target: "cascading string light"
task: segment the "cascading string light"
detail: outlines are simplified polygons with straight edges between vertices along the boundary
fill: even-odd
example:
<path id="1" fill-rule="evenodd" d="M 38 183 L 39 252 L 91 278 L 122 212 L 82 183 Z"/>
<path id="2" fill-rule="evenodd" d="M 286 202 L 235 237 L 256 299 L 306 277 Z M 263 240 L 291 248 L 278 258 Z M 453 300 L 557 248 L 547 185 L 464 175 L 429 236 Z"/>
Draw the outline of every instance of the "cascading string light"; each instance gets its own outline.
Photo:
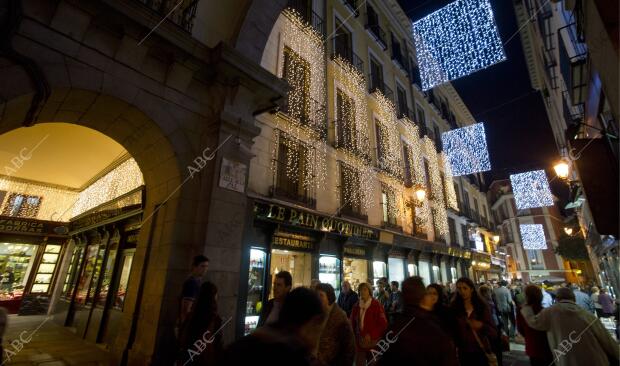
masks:
<path id="1" fill-rule="evenodd" d="M 524 209 L 548 206 L 553 206 L 553 195 L 551 192 L 548 180 L 544 170 L 538 170 L 510 175 L 510 180 L 517 208 L 518 209 Z"/>
<path id="2" fill-rule="evenodd" d="M 378 157 L 378 162 L 379 168 L 383 170 L 395 178 L 402 180 L 403 176 L 402 168 L 403 164 L 400 143 L 400 134 L 398 129 L 396 111 L 395 107 L 392 101 L 385 97 L 380 91 L 374 92 L 378 107 L 377 114 L 379 125 L 380 133 L 377 137 L 380 141 L 382 149 L 382 155 Z"/>
<path id="3" fill-rule="evenodd" d="M 444 132 L 441 137 L 444 150 L 453 176 L 459 176 L 491 170 L 491 167 L 487 145 L 485 131 L 483 123 L 477 123 L 472 125 Z"/>
<path id="4" fill-rule="evenodd" d="M 519 228 L 522 240 L 523 248 L 529 250 L 542 250 L 547 249 L 547 245 L 545 237 L 544 229 L 542 224 L 520 224 Z"/>
<path id="5" fill-rule="evenodd" d="M 408 147 L 408 158 L 412 173 L 413 188 L 426 186 L 426 175 L 424 167 L 424 151 L 419 134 L 419 128 L 415 125 L 411 123 L 404 123 L 404 129 Z M 415 224 L 419 232 L 427 232 L 430 215 L 430 211 L 429 200 L 419 201 L 415 198 L 409 199 L 413 206 L 411 209 L 415 210 Z"/>
<path id="6" fill-rule="evenodd" d="M 437 85 L 471 74 L 479 70 L 505 60 L 506 56 L 503 47 L 494 19 L 493 13 L 489 0 L 457 0 L 413 23 L 412 28 L 417 62 L 419 66 L 422 89 L 426 91 Z"/>
<path id="7" fill-rule="evenodd" d="M 340 201 L 344 203 L 345 197 L 352 197 L 359 200 L 366 213 L 370 208 L 375 206 L 374 194 L 375 180 L 375 175 L 370 163 L 370 147 L 368 135 L 368 116 L 365 85 L 365 78 L 359 71 L 348 62 L 338 56 L 334 60 L 337 65 L 334 69 L 334 78 L 342 89 L 342 98 L 348 98 L 346 103 L 340 106 L 344 109 L 341 114 L 347 122 L 336 120 L 336 149 L 338 153 L 337 158 L 356 172 L 355 178 L 344 174 L 345 183 L 341 189 L 336 191 Z M 348 179 L 356 179 L 351 181 Z"/>
<path id="8" fill-rule="evenodd" d="M 324 45 L 320 35 L 293 9 L 288 8 L 283 11 L 282 41 L 285 45 L 285 51 L 279 55 L 279 65 L 284 65 L 278 72 L 278 77 L 284 77 L 285 53 L 288 58 L 287 81 L 292 85 L 287 97 L 287 114 L 277 113 L 275 123 L 271 167 L 272 173 L 276 175 L 279 144 L 283 140 L 287 148 L 286 176 L 293 181 L 301 180 L 303 187 L 312 193 L 325 186 L 327 172 L 327 147 L 326 102 Z M 281 140 L 281 131 L 287 137 Z M 299 159 L 304 159 L 303 164 Z"/>
<path id="9" fill-rule="evenodd" d="M 447 156 L 444 152 L 440 152 L 440 167 L 444 173 L 444 185 L 446 193 L 446 206 L 458 212 L 459 211 L 456 193 L 453 182 L 453 176 Z"/>
<path id="10" fill-rule="evenodd" d="M 443 196 L 443 183 L 441 178 L 437 152 L 436 151 L 435 143 L 426 135 L 423 139 L 425 154 L 428 160 L 431 189 L 433 204 L 431 208 L 433 214 L 434 224 L 436 229 L 440 236 L 446 240 L 449 239 L 449 231 L 448 227 L 446 207 Z"/>
<path id="11" fill-rule="evenodd" d="M 143 178 L 140 168 L 134 159 L 130 158 L 97 180 L 80 192 L 30 183 L 14 181 L 9 179 L 0 178 L 0 190 L 24 195 L 41 197 L 36 218 L 42 220 L 66 222 L 79 215 L 91 209 L 110 201 L 143 185 Z M 5 212 L 7 201 L 0 212 Z"/>

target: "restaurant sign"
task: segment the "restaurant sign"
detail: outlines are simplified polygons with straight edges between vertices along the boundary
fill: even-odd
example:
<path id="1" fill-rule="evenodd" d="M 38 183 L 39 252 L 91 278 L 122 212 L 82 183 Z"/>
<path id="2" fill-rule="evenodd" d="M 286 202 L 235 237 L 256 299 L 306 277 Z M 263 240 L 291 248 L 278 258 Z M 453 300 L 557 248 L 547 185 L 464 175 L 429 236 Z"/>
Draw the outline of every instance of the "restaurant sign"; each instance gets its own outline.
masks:
<path id="1" fill-rule="evenodd" d="M 306 236 L 290 233 L 276 232 L 273 236 L 272 244 L 275 246 L 285 247 L 293 249 L 310 250 L 314 250 L 314 241 L 312 241 L 312 238 Z"/>
<path id="2" fill-rule="evenodd" d="M 334 233 L 349 237 L 356 237 L 373 240 L 378 240 L 379 236 L 379 231 L 365 226 L 352 223 L 332 217 L 324 216 L 288 207 L 272 204 L 260 203 L 256 202 L 254 207 L 255 217 L 261 219 L 266 219 L 301 228 Z"/>

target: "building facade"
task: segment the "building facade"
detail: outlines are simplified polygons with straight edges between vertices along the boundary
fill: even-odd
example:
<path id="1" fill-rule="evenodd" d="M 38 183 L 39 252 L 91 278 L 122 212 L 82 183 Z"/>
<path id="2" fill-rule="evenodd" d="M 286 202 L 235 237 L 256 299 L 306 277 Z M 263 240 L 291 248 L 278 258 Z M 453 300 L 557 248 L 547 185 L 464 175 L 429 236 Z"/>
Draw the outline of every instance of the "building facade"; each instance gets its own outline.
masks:
<path id="1" fill-rule="evenodd" d="M 286 269 L 294 273 L 295 285 L 307 285 L 315 277 L 339 289 L 342 278 L 355 283 L 386 277 L 399 281 L 410 275 L 422 275 L 427 282 L 453 282 L 460 276 L 486 278 L 497 263 L 481 184 L 451 177 L 441 150 L 441 132 L 476 122 L 449 83 L 427 92 L 420 91 L 408 19 L 395 1 L 334 1 L 234 0 L 226 2 L 192 1 L 93 0 L 45 2 L 16 0 L 3 3 L 1 22 L 3 45 L 0 55 L 0 132 L 12 145 L 0 178 L 0 236 L 16 267 L 28 264 L 18 277 L 22 299 L 18 311 L 48 314 L 81 337 L 109 349 L 119 365 L 170 364 L 174 356 L 174 332 L 181 286 L 189 273 L 192 256 L 203 253 L 211 259 L 207 279 L 217 284 L 221 316 L 235 326 L 222 330 L 227 343 L 251 329 L 255 315 L 269 295 L 271 274 Z M 74 130 L 56 147 L 73 146 L 64 160 L 52 154 L 24 154 L 24 137 L 8 139 L 14 133 L 61 135 L 66 126 L 94 131 L 120 146 L 123 160 Z M 89 170 L 92 174 L 74 186 L 67 175 L 58 183 L 53 172 L 25 174 L 36 159 L 38 167 L 53 167 L 71 159 L 73 171 Z M 116 180 L 104 178 L 124 164 L 133 164 L 131 174 L 122 170 L 117 181 L 135 180 L 133 185 L 109 194 L 101 190 Z M 82 157 L 106 155 L 110 159 L 96 170 Z M 82 211 L 71 207 L 83 197 L 97 198 L 79 205 Z M 28 296 L 46 299 L 43 304 L 26 301 Z"/>
<path id="2" fill-rule="evenodd" d="M 585 238 L 590 257 L 597 274 L 596 282 L 618 293 L 619 278 L 617 258 L 618 254 L 618 133 L 619 101 L 618 80 L 618 29 L 617 25 L 618 3 L 603 1 L 568 1 L 546 2 L 531 0 L 515 1 L 515 9 L 521 32 L 521 38 L 532 85 L 536 89 L 541 91 L 557 147 L 567 170 L 565 180 L 570 190 L 570 203 L 566 207 L 574 216 L 575 225 L 569 220 L 568 228 Z"/>

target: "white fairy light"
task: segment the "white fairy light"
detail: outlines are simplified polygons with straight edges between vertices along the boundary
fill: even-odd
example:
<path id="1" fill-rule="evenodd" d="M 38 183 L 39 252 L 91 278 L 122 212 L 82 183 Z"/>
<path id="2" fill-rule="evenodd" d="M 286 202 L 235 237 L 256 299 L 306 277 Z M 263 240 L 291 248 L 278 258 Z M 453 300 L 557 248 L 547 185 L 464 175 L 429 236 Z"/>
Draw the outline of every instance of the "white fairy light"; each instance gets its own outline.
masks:
<path id="1" fill-rule="evenodd" d="M 491 170 L 491 166 L 487 147 L 485 131 L 483 123 L 477 123 L 472 125 L 448 131 L 442 133 L 442 144 L 448 160 L 453 177 Z"/>
<path id="2" fill-rule="evenodd" d="M 448 162 L 447 156 L 444 152 L 440 152 L 440 166 L 444 173 L 444 184 L 446 196 L 446 206 L 458 212 L 458 205 L 457 198 L 453 182 L 453 177 L 450 165 Z"/>
<path id="3" fill-rule="evenodd" d="M 403 165 L 402 158 L 400 140 L 400 134 L 398 128 L 396 110 L 392 101 L 379 92 L 375 94 L 378 106 L 377 114 L 380 132 L 378 137 L 382 153 L 378 158 L 378 165 L 382 170 L 396 178 L 402 180 L 403 174 L 402 169 Z"/>
<path id="4" fill-rule="evenodd" d="M 547 245 L 545 237 L 544 229 L 542 224 L 520 224 L 519 228 L 524 249 L 535 250 L 542 250 L 547 249 Z"/>
<path id="5" fill-rule="evenodd" d="M 429 168 L 429 180 L 431 187 L 431 198 L 433 201 L 433 205 L 431 206 L 435 227 L 440 236 L 441 236 L 445 239 L 449 239 L 449 233 L 446 208 L 443 193 L 443 183 L 441 178 L 438 157 L 435 144 L 431 139 L 426 136 L 423 139 L 425 154 L 428 160 Z"/>
<path id="6" fill-rule="evenodd" d="M 437 85 L 462 77 L 502 61 L 506 59 L 501 39 L 498 32 L 489 0 L 457 0 L 413 23 L 413 34 L 416 51 L 416 56 L 419 67 L 423 90 L 428 90 Z"/>
<path id="7" fill-rule="evenodd" d="M 552 206 L 554 203 L 548 180 L 544 170 L 537 170 L 523 173 L 510 175 L 510 179 L 513 192 L 516 203 L 517 209 L 524 209 L 547 206 Z"/>
<path id="8" fill-rule="evenodd" d="M 60 221 L 66 222 L 80 214 L 114 199 L 139 187 L 144 184 L 142 173 L 134 158 L 129 158 L 80 192 L 72 190 L 46 186 L 39 184 L 13 181 L 9 179 L 0 178 L 0 191 L 4 191 L 26 195 L 41 197 L 40 204 L 36 217 L 41 220 Z"/>
<path id="9" fill-rule="evenodd" d="M 327 167 L 327 131 L 325 102 L 326 98 L 324 68 L 325 70 L 324 45 L 320 36 L 311 25 L 305 22 L 295 10 L 288 8 L 283 12 L 281 38 L 286 50 L 279 55 L 279 64 L 284 66 L 278 70 L 278 76 L 284 77 L 286 71 L 286 79 L 292 85 L 287 97 L 287 108 L 286 113 L 278 113 L 275 119 L 274 142 L 272 153 L 272 171 L 275 175 L 281 131 L 289 138 L 284 140 L 287 146 L 286 176 L 294 181 L 301 180 L 303 187 L 311 191 L 322 188 L 326 181 Z M 285 66 L 285 53 L 289 64 Z M 299 161 L 300 157 L 305 160 L 302 165 Z M 304 156 L 299 151 L 303 148 Z M 287 70 L 283 69 L 288 66 Z"/>
<path id="10" fill-rule="evenodd" d="M 413 188 L 409 191 L 414 191 L 418 187 L 426 187 L 426 175 L 424 167 L 424 151 L 421 140 L 419 137 L 419 128 L 412 123 L 404 123 L 405 135 L 407 140 L 409 156 L 407 158 L 412 171 Z M 428 199 L 421 201 L 410 195 L 409 202 L 414 205 L 409 210 L 409 214 L 411 214 L 410 210 L 414 210 L 415 224 L 423 233 L 428 230 L 428 225 L 430 217 L 430 208 Z M 416 194 L 414 192 L 409 193 Z"/>

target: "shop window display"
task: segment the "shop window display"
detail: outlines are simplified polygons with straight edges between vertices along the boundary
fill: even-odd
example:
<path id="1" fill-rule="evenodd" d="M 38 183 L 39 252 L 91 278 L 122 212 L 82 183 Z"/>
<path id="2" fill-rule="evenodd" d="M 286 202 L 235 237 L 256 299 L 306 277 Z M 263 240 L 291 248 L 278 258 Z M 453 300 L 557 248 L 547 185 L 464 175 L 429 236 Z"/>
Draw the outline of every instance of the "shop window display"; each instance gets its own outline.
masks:
<path id="1" fill-rule="evenodd" d="M 321 256 L 319 259 L 319 279 L 322 283 L 326 283 L 331 285 L 335 290 L 337 297 L 340 291 L 340 261 L 338 258 L 331 256 Z"/>
<path id="2" fill-rule="evenodd" d="M 343 273 L 344 271 L 344 280 L 348 281 L 351 285 L 353 290 L 357 291 L 359 284 L 368 281 L 368 261 L 363 259 L 344 258 Z"/>
<path id="3" fill-rule="evenodd" d="M 114 308 L 119 310 L 123 309 L 127 288 L 129 282 L 130 274 L 133 258 L 133 253 L 123 256 L 121 266 L 121 273 L 119 277 L 119 282 L 116 291 L 114 302 Z"/>
<path id="4" fill-rule="evenodd" d="M 404 280 L 405 276 L 404 269 L 404 260 L 400 258 L 388 258 L 388 262 L 389 276 L 390 281 L 396 281 L 400 284 Z"/>
<path id="5" fill-rule="evenodd" d="M 274 249 L 272 252 L 270 271 L 271 278 L 274 278 L 277 273 L 281 271 L 287 271 L 291 273 L 293 279 L 292 284 L 293 288 L 304 286 L 309 286 L 311 283 L 311 278 L 312 256 L 310 253 L 296 252 L 285 250 Z M 272 298 L 274 294 L 270 294 L 270 298 Z"/>
<path id="6" fill-rule="evenodd" d="M 24 289 L 35 259 L 37 245 L 5 243 L 0 243 L 0 305 L 8 308 L 10 312 L 16 311 L 23 295 Z"/>
<path id="7" fill-rule="evenodd" d="M 56 266 L 58 262 L 62 245 L 55 245 L 47 244 L 45 247 L 42 259 L 35 276 L 34 283 L 31 290 L 32 293 L 46 293 L 49 291 L 52 281 Z"/>
<path id="8" fill-rule="evenodd" d="M 377 282 L 380 278 L 385 277 L 387 277 L 387 267 L 385 262 L 379 261 L 374 261 L 373 264 L 373 272 L 374 284 L 375 288 L 377 286 Z"/>
<path id="9" fill-rule="evenodd" d="M 248 282 L 248 295 L 246 307 L 245 326 L 244 335 L 251 333 L 257 326 L 260 313 L 262 309 L 262 300 L 264 288 L 265 274 L 265 270 L 267 255 L 265 251 L 258 249 L 250 249 L 250 258 Z"/>

